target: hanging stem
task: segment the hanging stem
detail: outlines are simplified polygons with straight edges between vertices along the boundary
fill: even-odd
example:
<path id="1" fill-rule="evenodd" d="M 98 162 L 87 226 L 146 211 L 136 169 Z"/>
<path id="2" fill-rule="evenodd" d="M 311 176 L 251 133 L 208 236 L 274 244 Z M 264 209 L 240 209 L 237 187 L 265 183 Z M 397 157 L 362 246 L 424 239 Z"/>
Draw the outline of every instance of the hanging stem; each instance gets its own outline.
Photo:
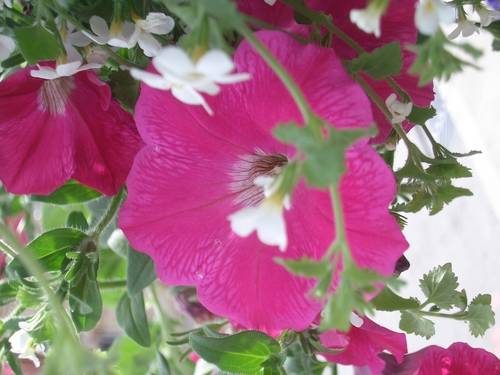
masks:
<path id="1" fill-rule="evenodd" d="M 118 192 L 112 199 L 106 211 L 99 221 L 89 233 L 89 237 L 98 237 L 101 233 L 106 227 L 113 218 L 117 212 L 120 207 L 125 196 L 125 186 L 123 185 Z"/>

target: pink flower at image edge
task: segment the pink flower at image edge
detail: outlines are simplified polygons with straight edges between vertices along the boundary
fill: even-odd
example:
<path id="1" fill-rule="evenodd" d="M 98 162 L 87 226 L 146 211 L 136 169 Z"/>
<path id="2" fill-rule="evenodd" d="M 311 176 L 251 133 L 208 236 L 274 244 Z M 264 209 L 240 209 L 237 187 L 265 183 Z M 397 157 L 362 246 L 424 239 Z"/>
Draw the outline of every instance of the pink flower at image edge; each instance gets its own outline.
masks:
<path id="1" fill-rule="evenodd" d="M 289 244 L 284 254 L 277 247 L 262 244 L 254 233 L 244 239 L 231 232 L 227 216 L 245 207 L 258 205 L 263 199 L 262 189 L 252 184 L 256 175 L 270 173 L 276 167 L 275 160 L 291 159 L 296 154 L 294 147 L 278 142 L 271 132 L 277 123 L 295 120 L 302 123 L 302 117 L 286 88 L 249 44 L 243 42 L 238 48 L 234 57 L 238 72 L 252 73 L 251 81 L 223 87 L 220 95 L 205 98 L 214 112 L 214 116 L 207 115 L 203 109 L 181 103 L 168 92 L 153 89 L 143 84 L 136 110 L 137 127 L 147 145 L 137 156 L 127 181 L 129 194 L 119 216 L 119 225 L 135 249 L 147 253 L 154 259 L 160 280 L 171 285 L 196 285 L 200 302 L 212 312 L 251 329 L 258 329 L 275 335 L 288 328 L 302 330 L 308 327 L 322 308 L 322 303 L 306 296 L 316 280 L 293 276 L 274 261 L 275 257 L 295 259 L 305 256 L 319 259 L 335 237 L 332 208 L 328 192 L 308 187 L 302 180 L 293 192 L 291 209 L 284 213 Z M 395 220 L 388 212 L 388 206 L 395 194 L 395 182 L 389 167 L 364 140 L 360 142 L 347 153 L 348 172 L 343 179 L 340 187 L 348 239 L 357 265 L 374 269 L 385 275 L 391 275 L 397 260 L 408 246 Z M 297 82 L 316 113 L 339 128 L 368 127 L 372 122 L 370 106 L 363 91 L 347 74 L 331 49 L 302 45 L 280 32 L 258 32 L 258 37 L 283 64 Z M 305 67 L 314 74 L 303 76 Z"/>
<path id="2" fill-rule="evenodd" d="M 0 83 L 0 141 L 2 145 L 0 149 L 0 179 L 8 191 L 15 194 L 49 194 L 72 178 L 83 184 L 110 196 L 115 194 L 124 182 L 132 164 L 134 156 L 143 144 L 137 132 L 132 115 L 121 108 L 119 104 L 111 99 L 111 91 L 108 85 L 103 82 L 91 71 L 80 72 L 72 76 L 48 80 L 32 77 L 29 72 L 37 67 L 30 67 L 21 70 Z M 53 63 L 47 64 L 53 68 Z"/>

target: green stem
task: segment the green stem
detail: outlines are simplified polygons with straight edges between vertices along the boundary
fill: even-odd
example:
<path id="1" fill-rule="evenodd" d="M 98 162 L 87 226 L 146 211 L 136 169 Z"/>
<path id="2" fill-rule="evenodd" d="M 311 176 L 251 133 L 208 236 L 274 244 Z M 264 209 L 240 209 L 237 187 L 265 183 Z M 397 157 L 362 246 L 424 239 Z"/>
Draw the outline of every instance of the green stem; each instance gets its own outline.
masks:
<path id="1" fill-rule="evenodd" d="M 280 31 L 286 34 L 300 42 L 306 45 L 310 44 L 309 40 L 305 39 L 294 34 L 286 30 L 277 27 L 271 24 L 265 22 L 253 17 L 248 16 L 244 16 L 245 21 L 250 24 L 258 26 L 258 28 L 268 30 L 275 30 Z"/>
<path id="2" fill-rule="evenodd" d="M 287 88 L 297 105 L 307 125 L 314 123 L 317 118 L 312 111 L 302 92 L 291 76 L 286 71 L 278 61 L 269 51 L 254 35 L 248 27 L 243 27 L 238 30 L 259 53 L 275 72 Z"/>
<path id="3" fill-rule="evenodd" d="M 111 290 L 122 289 L 126 288 L 127 284 L 126 280 L 111 280 L 107 281 L 100 281 L 98 282 L 100 291 L 104 291 Z"/>
<path id="4" fill-rule="evenodd" d="M 16 253 L 20 251 L 24 248 L 24 246 L 20 241 L 18 237 L 13 233 L 12 229 L 7 226 L 4 222 L 0 221 L 0 238 L 1 238 L 16 251 Z"/>
<path id="5" fill-rule="evenodd" d="M 61 328 L 64 333 L 69 333 L 71 339 L 72 349 L 73 353 L 79 351 L 80 345 L 79 339 L 74 325 L 66 310 L 64 309 L 56 295 L 51 288 L 49 283 L 45 277 L 44 271 L 43 269 L 30 251 L 22 251 L 18 254 L 7 244 L 0 239 L 0 249 L 12 257 L 19 256 L 21 262 L 33 276 L 43 290 L 47 298 L 53 313 L 56 315 L 63 326 Z"/>
<path id="6" fill-rule="evenodd" d="M 335 224 L 335 238 L 334 242 L 328 251 L 327 256 L 337 253 L 339 248 L 343 257 L 344 262 L 350 261 L 351 257 L 350 250 L 346 238 L 344 220 L 342 208 L 342 204 L 339 190 L 338 185 L 331 185 L 330 188 L 330 192 L 333 209 L 334 218 Z M 335 257 L 336 261 L 339 257 Z"/>
<path id="7" fill-rule="evenodd" d="M 157 295 L 156 290 L 154 283 L 153 282 L 148 288 L 152 297 L 152 303 L 154 312 L 159 322 L 163 338 L 167 338 L 169 334 L 169 328 L 168 320 L 164 313 Z"/>
<path id="8" fill-rule="evenodd" d="M 118 192 L 112 199 L 105 213 L 95 225 L 89 233 L 89 236 L 92 237 L 97 238 L 110 222 L 113 218 L 117 212 L 120 207 L 125 196 L 125 186 L 123 185 Z"/>

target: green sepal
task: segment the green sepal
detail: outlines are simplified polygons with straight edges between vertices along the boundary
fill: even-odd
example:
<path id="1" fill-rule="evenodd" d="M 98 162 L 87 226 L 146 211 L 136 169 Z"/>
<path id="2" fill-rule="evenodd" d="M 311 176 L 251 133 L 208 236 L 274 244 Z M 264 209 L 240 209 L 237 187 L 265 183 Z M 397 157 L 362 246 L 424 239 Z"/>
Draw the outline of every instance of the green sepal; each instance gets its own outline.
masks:
<path id="1" fill-rule="evenodd" d="M 40 24 L 34 26 L 21 28 L 16 28 L 14 31 L 14 36 L 23 55 L 29 65 L 35 65 L 38 61 L 54 60 L 60 56 L 62 51 L 55 37 Z"/>
<path id="2" fill-rule="evenodd" d="M 142 291 L 131 296 L 127 293 L 124 293 L 118 302 L 116 309 L 116 318 L 119 325 L 131 339 L 135 341 L 139 345 L 143 347 L 151 347 L 151 339 L 145 308 L 143 295 Z"/>
<path id="3" fill-rule="evenodd" d="M 103 195 L 99 192 L 83 185 L 73 180 L 70 180 L 50 194 L 45 196 L 41 195 L 30 195 L 30 200 L 40 202 L 62 205 L 75 204 L 87 202 L 98 198 Z"/>
<path id="4" fill-rule="evenodd" d="M 247 374 L 252 375 L 260 372 L 264 364 L 271 356 L 279 354 L 281 350 L 280 344 L 270 336 L 258 331 L 244 331 L 234 335 L 222 338 L 217 338 L 205 337 L 192 332 L 189 336 L 189 341 L 194 351 L 204 360 L 217 366 L 220 370 L 237 374 Z"/>

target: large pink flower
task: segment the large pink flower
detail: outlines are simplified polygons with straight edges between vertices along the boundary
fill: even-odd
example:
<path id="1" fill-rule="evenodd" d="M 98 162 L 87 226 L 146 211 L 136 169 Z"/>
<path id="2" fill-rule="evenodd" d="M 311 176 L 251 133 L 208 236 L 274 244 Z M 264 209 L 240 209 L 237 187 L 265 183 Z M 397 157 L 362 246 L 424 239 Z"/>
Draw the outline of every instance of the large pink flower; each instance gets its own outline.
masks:
<path id="1" fill-rule="evenodd" d="M 405 46 L 415 44 L 417 36 L 417 30 L 414 23 L 415 3 L 419 0 L 410 0 L 390 1 L 386 14 L 381 18 L 381 37 L 377 38 L 372 34 L 367 34 L 350 21 L 349 13 L 353 9 L 362 9 L 366 7 L 368 0 L 306 0 L 306 4 L 314 11 L 323 12 L 332 17 L 332 23 L 365 50 L 369 52 L 391 42 L 399 42 L 403 55 L 403 63 L 401 74 L 393 78 L 399 86 L 408 93 L 414 105 L 423 107 L 428 106 L 434 97 L 432 83 L 422 87 L 418 86 L 419 77 L 410 75 L 407 71 L 415 59 L 415 55 L 406 49 Z M 309 28 L 295 23 L 292 9 L 278 0 L 272 7 L 268 5 L 262 0 L 237 0 L 240 11 L 267 22 L 296 33 L 307 38 L 309 34 Z M 393 127 L 383 113 L 373 101 L 372 106 L 375 121 L 379 129 L 379 133 L 372 142 L 382 144 Z M 358 57 L 358 53 L 351 47 L 338 37 L 334 36 L 332 42 L 332 47 L 341 59 L 349 60 Z M 375 81 L 362 73 L 363 77 L 383 101 L 395 90 L 385 81 Z M 406 131 L 410 130 L 414 125 L 405 120 L 403 124 Z"/>
<path id="2" fill-rule="evenodd" d="M 382 372 L 383 375 L 486 375 L 500 375 L 500 360 L 493 354 L 488 352 L 483 349 L 473 348 L 466 343 L 456 342 L 446 349 L 436 346 L 429 346 L 417 352 L 405 355 L 402 363 L 398 364 L 393 357 L 385 353 L 379 355 L 386 363 L 385 369 Z"/>
<path id="3" fill-rule="evenodd" d="M 112 100 L 109 86 L 103 82 L 91 71 L 84 71 L 71 76 L 48 80 L 32 77 L 29 72 L 37 67 L 23 69 L 0 83 L 0 166 L 0 179 L 9 192 L 17 194 L 48 194 L 72 178 L 107 195 L 114 195 L 124 182 L 132 164 L 134 156 L 143 145 L 134 124 L 133 117 Z"/>
<path id="4" fill-rule="evenodd" d="M 361 367 L 368 366 L 373 374 L 378 374 L 385 368 L 385 362 L 376 355 L 385 350 L 390 351 L 395 357 L 398 363 L 402 362 L 404 356 L 407 352 L 406 336 L 402 333 L 396 333 L 378 325 L 366 317 L 363 317 L 363 323 L 359 328 L 354 326 L 346 333 L 334 331 L 327 331 L 319 336 L 323 346 L 329 349 L 346 349 L 338 354 L 322 354 L 328 361 L 346 365 L 352 365 Z"/>
<path id="5" fill-rule="evenodd" d="M 215 113 L 210 117 L 203 109 L 181 103 L 168 92 L 153 89 L 144 85 L 135 111 L 138 128 L 147 145 L 137 156 L 127 182 L 130 193 L 119 215 L 119 224 L 133 247 L 150 255 L 155 260 L 158 276 L 169 285 L 196 285 L 200 302 L 217 315 L 224 316 L 248 328 L 261 330 L 275 334 L 286 328 L 305 329 L 321 310 L 323 304 L 304 295 L 314 286 L 314 280 L 293 276 L 274 261 L 274 257 L 297 258 L 305 255 L 320 259 L 335 236 L 331 203 L 327 192 L 308 187 L 302 180 L 293 193 L 291 210 L 285 212 L 289 244 L 284 254 L 277 247 L 261 244 L 255 233 L 243 239 L 232 232 L 227 217 L 244 207 L 255 206 L 264 198 L 262 189 L 255 186 L 252 182 L 257 175 L 270 173 L 274 167 L 294 156 L 295 149 L 276 140 L 270 132 L 278 122 L 294 120 L 301 122 L 302 118 L 292 98 L 282 83 L 249 44 L 242 42 L 234 56 L 237 72 L 249 72 L 253 76 L 250 81 L 224 87 L 219 95 L 205 98 Z M 365 140 L 347 153 L 348 172 L 342 180 L 341 191 L 348 239 L 358 266 L 374 268 L 385 275 L 391 275 L 396 262 L 408 245 L 387 208 L 395 193 L 395 183 L 391 171 Z M 372 121 L 370 106 L 362 90 L 346 73 L 332 50 L 303 45 L 279 32 L 261 32 L 257 34 L 297 81 L 315 112 L 336 127 L 367 127 Z"/>

